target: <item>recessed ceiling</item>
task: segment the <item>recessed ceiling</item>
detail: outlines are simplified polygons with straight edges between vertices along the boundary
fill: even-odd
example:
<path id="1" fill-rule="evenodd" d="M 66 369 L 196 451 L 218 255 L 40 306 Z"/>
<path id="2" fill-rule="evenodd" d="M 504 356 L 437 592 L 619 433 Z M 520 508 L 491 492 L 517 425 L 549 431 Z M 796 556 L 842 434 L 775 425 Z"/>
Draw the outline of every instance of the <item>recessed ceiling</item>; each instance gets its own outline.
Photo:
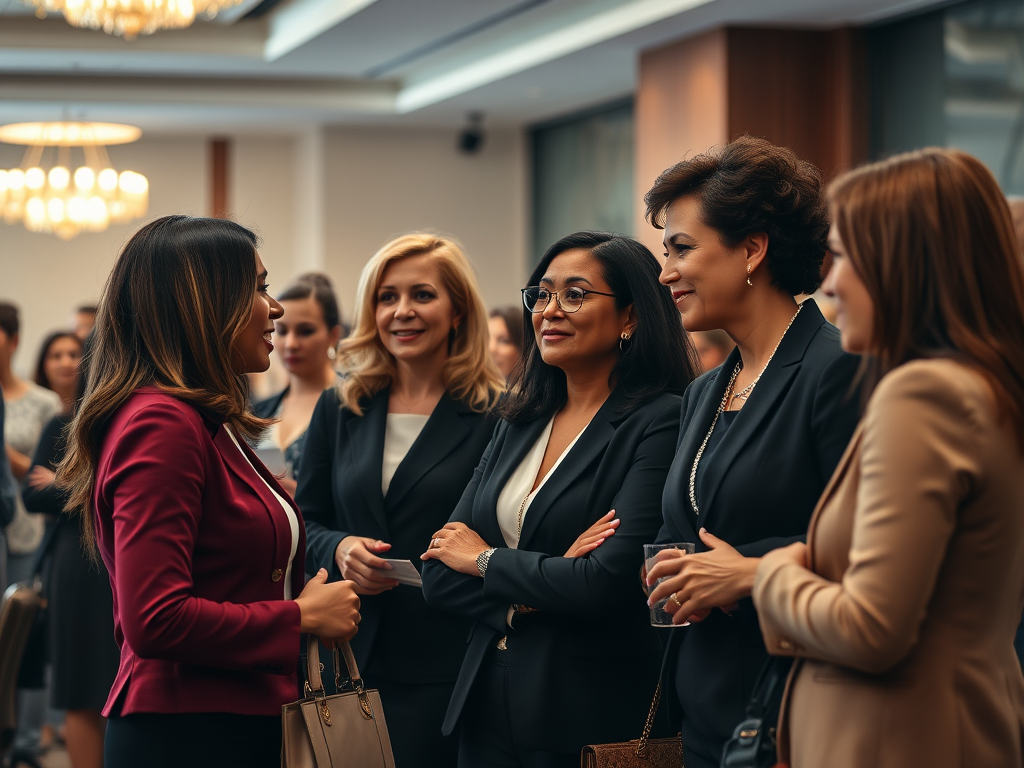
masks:
<path id="1" fill-rule="evenodd" d="M 0 0 L 0 123 L 68 117 L 136 123 L 149 131 L 300 131 L 315 125 L 352 122 L 457 125 L 471 109 L 483 111 L 491 124 L 521 124 L 549 118 L 631 93 L 635 87 L 637 59 L 642 50 L 725 24 L 824 27 L 869 23 L 936 4 L 936 0 L 605 0 L 281 0 L 277 2 L 249 0 L 217 21 L 197 22 L 191 29 L 162 32 L 130 42 L 93 31 L 70 28 L 59 16 L 38 20 L 20 0 Z"/>

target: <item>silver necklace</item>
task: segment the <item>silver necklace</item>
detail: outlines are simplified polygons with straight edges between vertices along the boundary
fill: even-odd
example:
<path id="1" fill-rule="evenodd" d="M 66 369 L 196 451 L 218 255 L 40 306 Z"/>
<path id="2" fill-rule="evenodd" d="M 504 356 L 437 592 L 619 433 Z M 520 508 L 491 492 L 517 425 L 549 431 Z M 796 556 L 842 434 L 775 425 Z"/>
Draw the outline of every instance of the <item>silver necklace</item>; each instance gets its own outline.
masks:
<path id="1" fill-rule="evenodd" d="M 699 510 L 696 498 L 695 487 L 696 477 L 699 463 L 721 414 L 725 411 L 730 401 L 733 397 L 746 401 L 771 361 L 802 308 L 803 304 L 800 304 L 796 312 L 791 319 L 764 366 L 752 383 L 735 394 L 732 392 L 735 381 L 742 368 L 742 361 L 738 361 L 732 373 L 721 402 L 717 410 L 707 433 L 697 452 L 689 477 L 689 498 L 695 514 L 699 516 Z"/>

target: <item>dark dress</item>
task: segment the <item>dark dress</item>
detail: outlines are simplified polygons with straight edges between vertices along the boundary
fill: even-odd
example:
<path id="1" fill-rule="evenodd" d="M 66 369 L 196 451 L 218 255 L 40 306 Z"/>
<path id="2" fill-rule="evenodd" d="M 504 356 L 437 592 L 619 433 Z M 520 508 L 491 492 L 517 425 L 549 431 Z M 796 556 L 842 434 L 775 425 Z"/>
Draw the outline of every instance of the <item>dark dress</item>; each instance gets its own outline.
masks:
<path id="1" fill-rule="evenodd" d="M 393 476 L 386 498 L 381 487 L 384 443 L 390 390 L 386 388 L 364 403 L 362 417 L 342 408 L 336 390 L 326 390 L 317 404 L 306 435 L 296 497 L 307 526 L 307 570 L 327 569 L 333 581 L 341 576 L 333 556 L 339 542 L 349 534 L 380 539 L 393 545 L 384 558 L 411 560 L 418 568 L 433 533 L 448 521 L 474 471 L 493 431 L 494 419 L 447 395 L 443 396 Z M 470 620 L 426 606 L 421 589 L 402 585 L 381 594 L 361 596 L 361 624 L 351 644 L 364 679 L 380 692 L 398 768 L 455 765 L 457 739 L 441 737 L 441 723 L 466 647 Z"/>
<path id="2" fill-rule="evenodd" d="M 22 493 L 26 510 L 51 516 L 42 550 L 48 546 L 48 564 L 44 563 L 49 610 L 47 614 L 48 649 L 53 672 L 51 706 L 59 709 L 99 711 L 104 705 L 118 669 L 119 653 L 114 637 L 111 589 L 107 572 L 101 562 L 91 563 L 82 549 L 79 519 L 62 512 L 67 495 L 52 485 L 40 490 L 32 489 L 26 484 Z M 58 415 L 47 424 L 41 436 L 31 463 L 51 469 L 63 458 L 65 450 L 63 432 L 70 419 L 69 415 Z"/>
<path id="3" fill-rule="evenodd" d="M 255 402 L 252 406 L 252 411 L 256 416 L 266 419 L 276 418 L 279 416 L 283 400 L 288 395 L 290 387 L 286 388 L 278 393 L 262 400 Z M 290 471 L 290 476 L 294 479 L 298 478 L 306 432 L 303 432 L 292 441 L 283 451 L 284 460 Z"/>
<path id="4" fill-rule="evenodd" d="M 747 556 L 760 556 L 775 548 L 804 539 L 811 514 L 859 420 L 859 393 L 849 393 L 860 359 L 841 351 L 838 330 L 826 321 L 812 300 L 808 299 L 743 408 L 715 427 L 728 427 L 713 438 L 700 463 L 696 483 L 699 517 L 689 502 L 689 478 L 695 456 L 708 431 L 740 354 L 734 349 L 724 364 L 695 380 L 684 395 L 679 441 L 663 495 L 664 524 L 659 542 L 694 541 L 698 552 L 706 550 L 697 533 L 703 527 Z M 752 601 L 746 597 L 732 616 L 715 609 L 704 621 L 672 630 L 667 662 L 668 706 L 681 727 L 687 768 L 718 768 L 723 745 L 742 718 L 757 676 L 767 656 Z"/>
<path id="5" fill-rule="evenodd" d="M 484 578 L 462 574 L 433 559 L 423 567 L 424 594 L 434 608 L 455 611 L 474 621 L 465 660 L 445 720 L 446 733 L 462 723 L 460 766 L 578 766 L 583 745 L 639 738 L 656 687 L 664 630 L 652 629 L 639 578 L 644 543 L 652 542 L 661 524 L 661 496 L 678 432 L 679 397 L 666 394 L 623 414 L 614 392 L 537 494 L 524 518 L 519 548 L 507 548 L 497 520 L 497 502 L 503 488 L 548 425 L 550 416 L 519 424 L 501 423 L 451 520 L 465 523 L 495 549 Z M 583 559 L 563 557 L 578 536 L 612 508 L 622 522 L 614 535 Z M 536 613 L 517 614 L 510 629 L 506 615 L 513 602 L 536 608 Z M 505 650 L 497 648 L 501 637 L 506 635 Z"/>

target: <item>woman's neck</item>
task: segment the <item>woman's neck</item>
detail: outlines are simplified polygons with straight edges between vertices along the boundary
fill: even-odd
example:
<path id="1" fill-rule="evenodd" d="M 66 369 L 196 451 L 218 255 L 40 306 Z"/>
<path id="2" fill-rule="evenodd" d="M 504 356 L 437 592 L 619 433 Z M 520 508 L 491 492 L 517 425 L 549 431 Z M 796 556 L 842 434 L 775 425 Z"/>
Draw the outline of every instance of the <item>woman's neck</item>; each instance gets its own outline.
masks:
<path id="1" fill-rule="evenodd" d="M 798 310 L 798 306 L 792 297 L 773 291 L 753 305 L 747 315 L 733 327 L 726 330 L 736 343 L 740 352 L 745 379 L 753 379 L 764 369 Z"/>
<path id="2" fill-rule="evenodd" d="M 563 410 L 571 412 L 595 414 L 608 398 L 611 392 L 609 381 L 611 371 L 614 367 L 614 362 L 610 367 L 604 366 L 598 371 L 591 369 L 585 372 L 566 372 L 567 400 Z"/>
<path id="3" fill-rule="evenodd" d="M 437 364 L 436 360 L 432 364 L 420 365 L 399 360 L 396 363 L 396 374 L 391 386 L 391 399 L 393 404 L 397 399 L 399 412 L 430 413 L 446 391 L 443 375 L 443 364 Z"/>
<path id="4" fill-rule="evenodd" d="M 5 366 L 0 366 L 0 386 L 8 398 L 15 397 L 24 387 L 23 383 L 19 378 L 15 376 L 9 364 Z"/>
<path id="5" fill-rule="evenodd" d="M 335 383 L 336 375 L 332 367 L 329 363 L 319 374 L 311 376 L 301 377 L 293 375 L 289 375 L 289 388 L 288 395 L 305 396 L 315 395 L 319 397 L 320 393 L 329 388 Z"/>

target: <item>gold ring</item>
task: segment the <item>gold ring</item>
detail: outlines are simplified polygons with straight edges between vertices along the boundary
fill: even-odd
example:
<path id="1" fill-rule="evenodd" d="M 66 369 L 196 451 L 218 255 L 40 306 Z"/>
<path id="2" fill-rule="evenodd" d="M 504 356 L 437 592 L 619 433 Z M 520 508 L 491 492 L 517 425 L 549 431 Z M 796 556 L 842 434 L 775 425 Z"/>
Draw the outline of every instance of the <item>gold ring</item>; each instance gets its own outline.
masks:
<path id="1" fill-rule="evenodd" d="M 438 541 L 435 537 L 431 542 L 431 547 L 434 548 L 439 548 L 439 546 L 437 542 Z"/>
<path id="2" fill-rule="evenodd" d="M 677 593 L 673 593 L 668 597 L 680 608 L 682 607 L 682 603 L 679 600 L 676 594 Z"/>

